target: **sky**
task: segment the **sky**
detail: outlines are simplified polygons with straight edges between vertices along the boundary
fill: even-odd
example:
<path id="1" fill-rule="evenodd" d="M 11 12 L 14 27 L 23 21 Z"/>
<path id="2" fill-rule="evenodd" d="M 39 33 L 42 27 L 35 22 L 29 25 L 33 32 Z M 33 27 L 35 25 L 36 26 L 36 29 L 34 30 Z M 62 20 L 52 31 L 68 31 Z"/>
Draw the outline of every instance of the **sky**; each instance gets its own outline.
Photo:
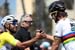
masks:
<path id="1" fill-rule="evenodd" d="M 14 16 L 16 9 L 16 0 L 8 0 L 9 6 L 10 15 L 11 14 L 13 14 Z M 0 6 L 2 6 L 4 4 L 5 0 L 0 0 Z"/>

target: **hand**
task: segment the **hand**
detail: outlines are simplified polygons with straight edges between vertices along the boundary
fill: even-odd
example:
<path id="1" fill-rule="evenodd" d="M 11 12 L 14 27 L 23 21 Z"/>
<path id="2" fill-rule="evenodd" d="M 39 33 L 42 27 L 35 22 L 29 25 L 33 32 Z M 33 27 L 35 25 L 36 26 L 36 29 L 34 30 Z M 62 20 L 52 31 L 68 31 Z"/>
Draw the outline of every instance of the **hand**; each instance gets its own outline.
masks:
<path id="1" fill-rule="evenodd" d="M 42 33 L 43 31 L 39 29 L 37 29 L 36 32 L 38 32 Z"/>
<path id="2" fill-rule="evenodd" d="M 41 39 L 45 37 L 44 32 L 41 32 L 37 31 L 36 33 L 36 37 L 39 39 Z"/>

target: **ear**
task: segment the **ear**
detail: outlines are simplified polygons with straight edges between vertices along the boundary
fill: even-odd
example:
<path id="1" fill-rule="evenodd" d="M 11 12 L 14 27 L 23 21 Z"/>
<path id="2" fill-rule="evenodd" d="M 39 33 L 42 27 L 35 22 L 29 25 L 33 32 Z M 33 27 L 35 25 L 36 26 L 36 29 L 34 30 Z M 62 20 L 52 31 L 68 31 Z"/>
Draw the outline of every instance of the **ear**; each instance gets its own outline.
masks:
<path id="1" fill-rule="evenodd" d="M 9 23 L 5 23 L 4 27 L 5 26 L 7 28 L 9 28 L 10 24 L 9 26 Z"/>

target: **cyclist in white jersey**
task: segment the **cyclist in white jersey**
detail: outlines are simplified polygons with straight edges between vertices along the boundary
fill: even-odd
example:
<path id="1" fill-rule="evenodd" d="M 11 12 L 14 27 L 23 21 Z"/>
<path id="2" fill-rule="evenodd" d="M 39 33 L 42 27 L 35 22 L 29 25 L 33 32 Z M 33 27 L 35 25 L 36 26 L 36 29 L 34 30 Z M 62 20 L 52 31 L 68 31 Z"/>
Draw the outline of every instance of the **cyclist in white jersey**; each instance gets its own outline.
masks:
<path id="1" fill-rule="evenodd" d="M 59 20 L 56 25 L 56 33 L 54 34 L 55 38 L 55 40 L 52 46 L 53 48 L 52 50 L 58 50 L 56 49 L 54 49 L 55 45 L 57 47 L 55 48 L 59 47 L 57 45 L 61 42 L 62 42 L 66 50 L 75 50 L 75 46 L 74 48 L 75 44 L 75 32 L 73 31 L 71 31 L 71 27 L 70 20 L 65 16 L 64 18 L 65 12 L 60 12 L 58 13 L 59 15 L 58 16 Z"/>
<path id="2" fill-rule="evenodd" d="M 67 12 L 66 14 L 65 9 L 66 9 L 63 2 L 59 1 L 56 1 L 52 3 L 49 8 L 49 13 L 52 17 L 52 19 L 54 19 L 56 23 L 56 33 L 54 35 L 54 41 L 53 41 L 51 50 L 58 50 L 59 44 L 62 43 L 63 43 L 64 46 L 66 50 L 75 50 L 75 32 L 71 30 L 70 18 L 69 20 L 67 17 Z"/>

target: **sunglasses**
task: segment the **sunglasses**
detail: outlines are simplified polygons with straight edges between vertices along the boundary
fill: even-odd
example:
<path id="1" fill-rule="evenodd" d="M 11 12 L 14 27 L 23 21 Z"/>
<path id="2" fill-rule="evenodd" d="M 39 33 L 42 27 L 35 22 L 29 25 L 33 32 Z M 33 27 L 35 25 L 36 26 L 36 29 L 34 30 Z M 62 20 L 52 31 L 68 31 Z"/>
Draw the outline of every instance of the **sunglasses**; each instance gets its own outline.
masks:
<path id="1" fill-rule="evenodd" d="M 17 19 L 13 20 L 11 24 L 15 26 L 18 25 L 18 21 L 16 20 Z"/>
<path id="2" fill-rule="evenodd" d="M 34 21 L 23 21 L 27 23 L 32 23 Z"/>

